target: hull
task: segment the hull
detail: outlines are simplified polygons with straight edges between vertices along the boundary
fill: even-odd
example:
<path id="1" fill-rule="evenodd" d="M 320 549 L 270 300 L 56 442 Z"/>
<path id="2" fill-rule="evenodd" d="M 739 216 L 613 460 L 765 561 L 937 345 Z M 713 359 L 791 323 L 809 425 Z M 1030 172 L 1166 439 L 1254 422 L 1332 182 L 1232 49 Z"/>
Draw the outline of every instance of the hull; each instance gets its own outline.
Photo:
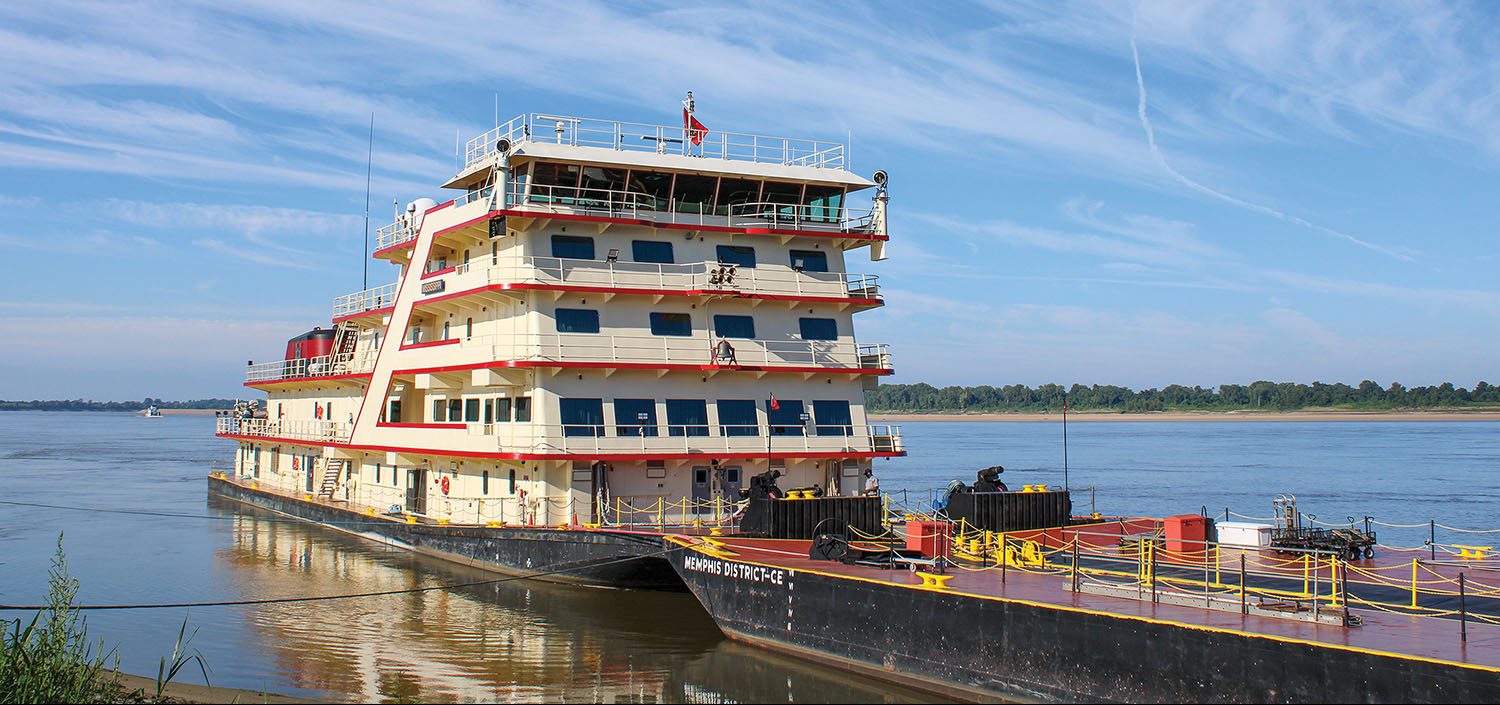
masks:
<path id="1" fill-rule="evenodd" d="M 1500 674 L 1487 670 L 1354 649 L 1342 649 L 1209 628 L 1199 628 L 1104 613 L 1092 613 L 1015 600 L 987 599 L 821 573 L 744 563 L 684 551 L 671 558 L 688 586 L 727 634 L 736 639 L 949 696 L 973 700 L 1158 702 L 1500 702 Z"/>
<path id="2" fill-rule="evenodd" d="M 530 576 L 552 582 L 617 588 L 683 590 L 683 586 L 669 562 L 658 554 L 664 549 L 660 537 L 625 533 L 538 528 L 491 528 L 409 524 L 363 514 L 348 509 L 257 490 L 212 476 L 207 481 L 210 495 L 254 506 L 382 543 L 504 574 Z M 601 566 L 596 564 L 625 558 L 636 558 Z"/>

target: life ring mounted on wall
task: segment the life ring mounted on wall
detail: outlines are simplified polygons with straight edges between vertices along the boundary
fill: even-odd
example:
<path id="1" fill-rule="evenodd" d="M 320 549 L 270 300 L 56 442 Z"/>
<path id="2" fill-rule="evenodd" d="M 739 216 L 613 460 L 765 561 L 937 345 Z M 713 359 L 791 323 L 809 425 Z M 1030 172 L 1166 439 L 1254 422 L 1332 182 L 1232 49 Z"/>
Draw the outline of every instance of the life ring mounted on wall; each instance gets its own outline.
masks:
<path id="1" fill-rule="evenodd" d="M 323 417 L 323 407 L 319 404 L 315 404 L 315 418 L 321 420 Z"/>
<path id="2" fill-rule="evenodd" d="M 442 477 L 439 482 L 441 492 L 445 495 L 448 495 L 450 491 L 450 478 L 446 477 Z"/>

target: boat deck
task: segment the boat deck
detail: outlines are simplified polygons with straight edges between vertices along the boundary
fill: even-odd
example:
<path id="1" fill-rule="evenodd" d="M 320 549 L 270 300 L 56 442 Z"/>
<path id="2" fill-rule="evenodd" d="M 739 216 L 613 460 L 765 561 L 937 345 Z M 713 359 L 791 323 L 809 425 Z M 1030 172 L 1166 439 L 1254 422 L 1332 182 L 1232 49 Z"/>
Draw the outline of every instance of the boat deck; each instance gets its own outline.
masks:
<path id="1" fill-rule="evenodd" d="M 1500 625 L 1473 621 L 1467 622 L 1467 641 L 1460 640 L 1460 621 L 1428 616 L 1411 616 L 1371 609 L 1354 609 L 1364 625 L 1349 627 L 1195 607 L 1068 590 L 1069 576 L 1030 573 L 1012 569 L 1003 572 L 996 566 L 980 568 L 976 566 L 951 568 L 944 592 L 980 599 L 1020 602 L 1066 610 L 1174 625 L 1404 658 L 1448 663 L 1500 673 Z M 922 586 L 923 578 L 910 571 L 809 559 L 810 541 L 728 537 L 715 537 L 714 546 L 725 552 L 720 558 L 845 579 L 933 590 Z"/>

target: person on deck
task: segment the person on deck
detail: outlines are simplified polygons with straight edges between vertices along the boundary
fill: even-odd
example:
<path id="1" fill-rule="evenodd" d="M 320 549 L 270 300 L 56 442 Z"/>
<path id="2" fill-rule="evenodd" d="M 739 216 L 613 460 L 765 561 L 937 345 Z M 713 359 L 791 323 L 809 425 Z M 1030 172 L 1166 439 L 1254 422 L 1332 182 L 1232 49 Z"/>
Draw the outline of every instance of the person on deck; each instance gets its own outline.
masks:
<path id="1" fill-rule="evenodd" d="M 867 496 L 878 496 L 880 492 L 879 480 L 873 474 L 873 470 L 868 468 L 864 472 L 864 487 L 863 494 Z"/>

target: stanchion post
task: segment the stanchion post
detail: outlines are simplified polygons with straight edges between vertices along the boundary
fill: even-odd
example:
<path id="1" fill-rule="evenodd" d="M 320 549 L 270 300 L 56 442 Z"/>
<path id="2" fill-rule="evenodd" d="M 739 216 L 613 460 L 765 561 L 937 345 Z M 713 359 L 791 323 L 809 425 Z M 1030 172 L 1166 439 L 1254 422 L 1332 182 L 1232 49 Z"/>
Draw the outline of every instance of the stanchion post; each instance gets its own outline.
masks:
<path id="1" fill-rule="evenodd" d="M 1246 591 L 1246 559 L 1243 550 L 1239 557 L 1240 596 L 1241 610 L 1242 615 L 1248 614 L 1247 598 Z"/>
<path id="2" fill-rule="evenodd" d="M 1072 552 L 1072 592 L 1077 593 L 1079 588 L 1078 567 L 1079 548 L 1078 543 L 1078 536 L 1076 532 L 1073 537 Z"/>
<path id="3" fill-rule="evenodd" d="M 1152 602 L 1156 603 L 1158 599 L 1156 576 L 1157 576 L 1157 569 L 1156 552 L 1152 543 L 1153 547 L 1150 553 L 1150 563 L 1149 567 L 1150 573 L 1150 583 L 1152 595 Z"/>
<path id="4" fill-rule="evenodd" d="M 1435 540 L 1435 519 L 1429 519 L 1430 533 L 1429 541 L 1430 551 L 1430 558 L 1435 561 L 1435 549 L 1436 545 Z"/>
<path id="5" fill-rule="evenodd" d="M 1466 585 L 1464 572 L 1460 572 L 1458 577 L 1459 591 L 1459 611 L 1461 631 L 1461 641 L 1466 643 L 1467 639 L 1467 623 L 1466 600 Z"/>

